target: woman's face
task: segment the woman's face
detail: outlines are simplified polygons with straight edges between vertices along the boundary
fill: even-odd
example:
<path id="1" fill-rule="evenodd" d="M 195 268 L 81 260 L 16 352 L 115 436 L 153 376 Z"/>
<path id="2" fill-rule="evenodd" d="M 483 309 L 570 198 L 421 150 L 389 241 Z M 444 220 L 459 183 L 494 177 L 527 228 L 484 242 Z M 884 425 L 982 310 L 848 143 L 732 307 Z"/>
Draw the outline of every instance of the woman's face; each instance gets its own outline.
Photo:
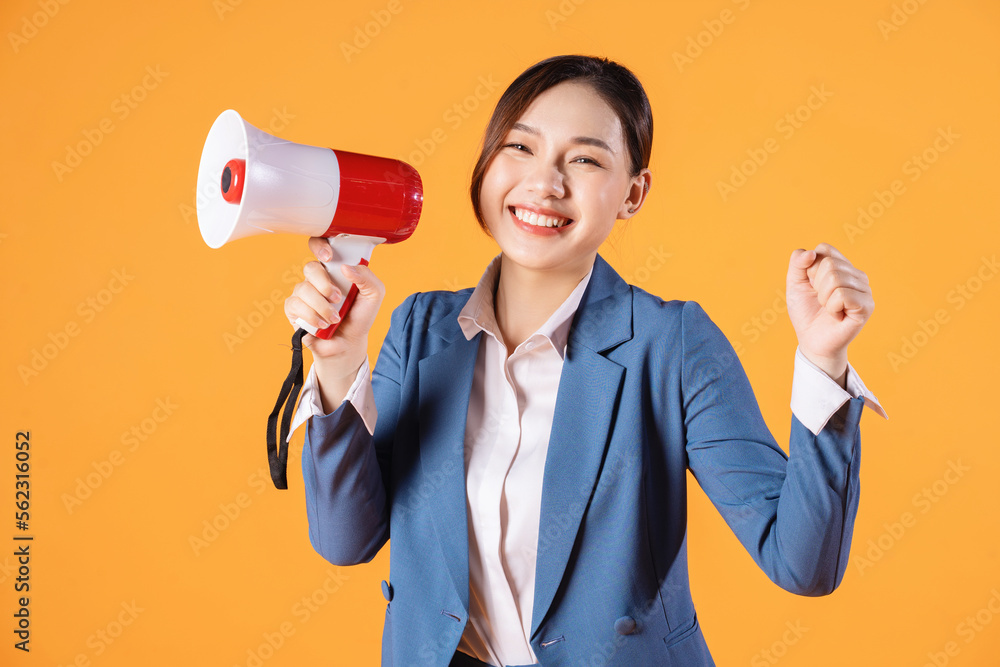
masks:
<path id="1" fill-rule="evenodd" d="M 621 124 L 616 114 L 589 85 L 568 80 L 545 91 L 531 103 L 507 136 L 484 176 L 480 199 L 485 223 L 507 259 L 532 270 L 585 272 L 593 262 L 597 249 L 610 233 L 616 220 L 631 217 L 628 209 L 640 205 L 649 176 L 648 168 L 635 178 L 630 178 Z"/>

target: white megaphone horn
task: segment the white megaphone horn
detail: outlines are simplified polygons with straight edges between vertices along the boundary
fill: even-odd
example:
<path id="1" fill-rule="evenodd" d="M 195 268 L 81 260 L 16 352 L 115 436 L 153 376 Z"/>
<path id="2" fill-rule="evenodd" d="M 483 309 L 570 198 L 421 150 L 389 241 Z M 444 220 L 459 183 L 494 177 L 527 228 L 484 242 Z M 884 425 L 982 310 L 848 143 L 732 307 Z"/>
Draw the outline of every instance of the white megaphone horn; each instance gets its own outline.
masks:
<path id="1" fill-rule="evenodd" d="M 197 215 L 202 236 L 209 246 L 216 249 L 233 240 L 263 233 L 285 232 L 327 238 L 333 251 L 333 259 L 323 263 L 344 298 L 336 306 L 343 320 L 358 291 L 341 273 L 340 264 L 367 264 L 375 245 L 403 241 L 413 233 L 419 219 L 423 198 L 421 178 L 414 168 L 402 161 L 294 143 L 273 136 L 245 122 L 235 110 L 224 111 L 215 121 L 206 140 L 198 170 Z M 320 338 L 329 338 L 340 322 L 320 331 L 300 319 L 295 324 Z"/>

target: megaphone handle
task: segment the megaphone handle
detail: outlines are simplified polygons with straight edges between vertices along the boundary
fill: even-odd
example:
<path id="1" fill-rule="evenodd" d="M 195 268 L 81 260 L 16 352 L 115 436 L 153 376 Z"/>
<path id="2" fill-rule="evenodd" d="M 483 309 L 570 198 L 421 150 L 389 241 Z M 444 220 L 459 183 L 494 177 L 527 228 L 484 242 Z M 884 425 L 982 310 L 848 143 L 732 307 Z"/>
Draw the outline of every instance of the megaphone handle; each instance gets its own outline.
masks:
<path id="1" fill-rule="evenodd" d="M 327 239 L 333 252 L 332 259 L 323 263 L 332 281 L 338 288 L 343 296 L 339 303 L 334 304 L 342 321 L 351 307 L 358 293 L 358 287 L 345 278 L 340 268 L 343 264 L 358 265 L 367 265 L 375 246 L 385 241 L 385 238 L 341 234 Z M 301 319 L 297 319 L 295 325 L 320 338 L 329 339 L 339 326 L 339 321 L 324 329 L 318 330 Z"/>
<path id="2" fill-rule="evenodd" d="M 352 306 L 359 291 L 356 285 L 351 284 L 347 291 L 347 296 L 341 300 L 338 311 L 340 317 L 339 321 L 324 329 L 317 331 L 314 335 L 322 339 L 327 339 L 331 338 L 341 322 Z M 333 276 L 335 271 L 342 279 L 342 273 L 338 265 L 333 268 L 327 267 L 327 271 Z M 335 281 L 342 294 L 344 293 L 345 286 L 339 284 L 344 281 Z M 357 264 L 367 266 L 369 262 L 363 258 Z"/>

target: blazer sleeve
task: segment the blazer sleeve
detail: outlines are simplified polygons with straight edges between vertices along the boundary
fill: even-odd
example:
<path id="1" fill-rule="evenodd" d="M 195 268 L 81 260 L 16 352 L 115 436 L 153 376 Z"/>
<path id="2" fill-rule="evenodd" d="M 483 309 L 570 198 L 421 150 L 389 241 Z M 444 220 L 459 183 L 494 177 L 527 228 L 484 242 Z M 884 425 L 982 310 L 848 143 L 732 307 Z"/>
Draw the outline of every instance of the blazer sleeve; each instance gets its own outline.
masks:
<path id="1" fill-rule="evenodd" d="M 377 410 L 377 418 L 374 435 L 369 433 L 361 417 L 350 401 L 345 400 L 331 414 L 311 417 L 307 424 L 302 462 L 310 541 L 317 552 L 335 565 L 351 565 L 369 562 L 389 539 L 389 497 L 392 450 L 399 410 L 403 372 L 405 365 L 405 332 L 417 297 L 414 293 L 392 312 L 389 329 L 373 370 L 371 382 Z"/>
<path id="2" fill-rule="evenodd" d="M 864 403 L 862 397 L 848 400 L 816 436 L 793 416 L 788 456 L 780 449 L 764 421 L 747 376 L 730 342 L 696 302 L 688 301 L 682 311 L 682 398 L 688 465 L 696 479 L 751 556 L 773 582 L 792 593 L 814 596 L 830 594 L 839 584 L 846 570 L 859 497 L 860 417 Z"/>

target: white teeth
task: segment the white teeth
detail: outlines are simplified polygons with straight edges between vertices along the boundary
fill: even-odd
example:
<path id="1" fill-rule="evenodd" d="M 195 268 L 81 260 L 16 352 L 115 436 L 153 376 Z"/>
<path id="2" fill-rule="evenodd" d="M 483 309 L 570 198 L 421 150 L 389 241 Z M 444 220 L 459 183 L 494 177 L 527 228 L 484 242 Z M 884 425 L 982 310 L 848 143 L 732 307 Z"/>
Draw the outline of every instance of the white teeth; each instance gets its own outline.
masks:
<path id="1" fill-rule="evenodd" d="M 542 215 L 529 211 L 514 208 L 514 213 L 517 218 L 523 221 L 536 226 L 553 227 L 561 227 L 570 221 L 566 218 L 556 218 Z"/>

